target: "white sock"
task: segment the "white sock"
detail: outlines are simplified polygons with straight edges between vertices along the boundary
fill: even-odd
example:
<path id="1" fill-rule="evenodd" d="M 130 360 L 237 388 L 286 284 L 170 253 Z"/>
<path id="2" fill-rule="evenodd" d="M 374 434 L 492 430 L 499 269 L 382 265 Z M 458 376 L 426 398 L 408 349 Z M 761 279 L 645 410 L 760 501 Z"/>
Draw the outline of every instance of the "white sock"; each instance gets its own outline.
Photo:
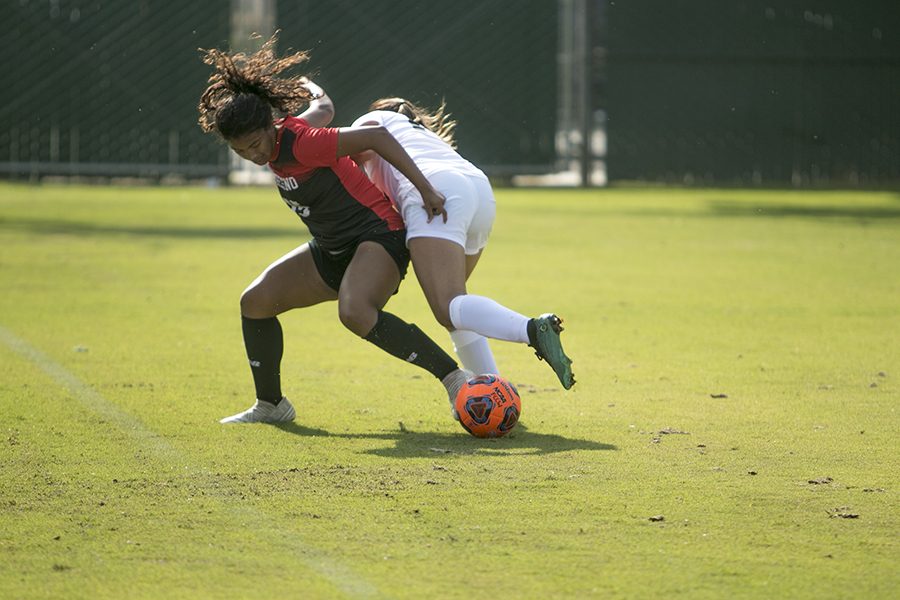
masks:
<path id="1" fill-rule="evenodd" d="M 456 329 L 469 330 L 489 338 L 522 343 L 528 343 L 527 326 L 529 318 L 524 316 L 501 305 L 492 299 L 480 296 L 467 294 L 458 296 L 452 299 L 449 305 L 449 311 L 451 322 Z"/>
<path id="2" fill-rule="evenodd" d="M 457 329 L 449 333 L 453 342 L 455 351 L 464 367 L 475 374 L 495 374 L 499 373 L 487 339 L 483 336 L 471 331 Z"/>

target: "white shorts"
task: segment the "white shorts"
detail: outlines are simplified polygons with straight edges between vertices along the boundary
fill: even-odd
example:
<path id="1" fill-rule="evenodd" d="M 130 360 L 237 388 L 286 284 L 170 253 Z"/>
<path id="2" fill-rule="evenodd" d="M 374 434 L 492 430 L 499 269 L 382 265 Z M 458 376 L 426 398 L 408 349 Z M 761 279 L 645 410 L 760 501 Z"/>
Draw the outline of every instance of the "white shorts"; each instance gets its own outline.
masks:
<path id="1" fill-rule="evenodd" d="M 496 214 L 495 200 L 490 183 L 486 177 L 446 171 L 426 175 L 430 182 L 446 199 L 444 207 L 448 214 L 447 223 L 443 222 L 442 216 L 435 217 L 429 224 L 420 193 L 413 187 L 403 200 L 401 213 L 407 229 L 407 244 L 410 239 L 418 237 L 432 237 L 450 240 L 463 247 L 466 255 L 475 255 L 486 246 Z"/>

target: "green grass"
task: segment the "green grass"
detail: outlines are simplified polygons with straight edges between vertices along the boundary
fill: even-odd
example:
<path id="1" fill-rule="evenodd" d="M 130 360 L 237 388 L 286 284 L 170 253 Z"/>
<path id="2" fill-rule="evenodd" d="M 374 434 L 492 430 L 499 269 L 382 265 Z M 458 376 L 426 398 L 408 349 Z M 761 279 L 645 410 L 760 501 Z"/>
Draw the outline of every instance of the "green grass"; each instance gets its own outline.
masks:
<path id="1" fill-rule="evenodd" d="M 562 315 L 579 385 L 563 393 L 550 369 L 518 344 L 494 343 L 498 364 L 523 393 L 523 422 L 507 439 L 472 439 L 450 419 L 440 385 L 421 371 L 381 353 L 340 327 L 334 303 L 286 314 L 283 386 L 299 411 L 294 426 L 219 426 L 216 419 L 249 406 L 254 396 L 241 341 L 237 303 L 241 291 L 267 263 L 306 240 L 307 233 L 271 190 L 44 187 L 3 185 L 0 199 L 0 598 L 390 597 L 397 598 L 770 598 L 887 598 L 900 587 L 898 399 L 900 364 L 900 196 L 888 193 L 638 189 L 591 191 L 498 191 L 498 223 L 469 288 L 529 315 L 552 310 Z M 449 339 L 432 318 L 412 275 L 388 306 L 450 349 Z"/>

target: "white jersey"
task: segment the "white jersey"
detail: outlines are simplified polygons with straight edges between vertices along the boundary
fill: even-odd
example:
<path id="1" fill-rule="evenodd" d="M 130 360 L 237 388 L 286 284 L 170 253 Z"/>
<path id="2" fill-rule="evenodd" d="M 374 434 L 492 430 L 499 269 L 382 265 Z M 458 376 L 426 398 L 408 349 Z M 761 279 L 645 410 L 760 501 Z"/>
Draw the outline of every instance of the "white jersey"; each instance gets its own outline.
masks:
<path id="1" fill-rule="evenodd" d="M 372 111 L 354 120 L 353 127 L 368 123 L 376 123 L 386 128 L 410 156 L 427 179 L 441 172 L 452 172 L 486 179 L 484 173 L 464 158 L 432 131 L 402 115 L 392 111 Z M 405 201 L 409 200 L 422 202 L 421 198 L 409 180 L 377 154 L 362 165 L 370 179 L 378 188 L 392 199 L 401 211 Z"/>

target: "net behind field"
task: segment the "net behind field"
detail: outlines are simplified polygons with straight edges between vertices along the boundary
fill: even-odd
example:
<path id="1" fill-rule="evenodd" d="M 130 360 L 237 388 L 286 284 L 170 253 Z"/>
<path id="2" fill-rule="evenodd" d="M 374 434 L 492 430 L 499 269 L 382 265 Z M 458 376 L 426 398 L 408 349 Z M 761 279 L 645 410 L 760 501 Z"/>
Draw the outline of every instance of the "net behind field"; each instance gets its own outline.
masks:
<path id="1" fill-rule="evenodd" d="M 900 17 L 892 0 L 874 0 L 864 3 L 743 0 L 731 3 L 703 0 L 684 5 L 661 0 L 618 2 L 595 0 L 460 0 L 455 2 L 230 0 L 174 3 L 157 0 L 18 0 L 0 4 L 0 22 L 13 24 L 0 38 L 5 63 L 0 82 L 7 94 L 0 108 L 0 176 L 38 178 L 49 175 L 224 177 L 235 167 L 225 146 L 196 127 L 196 104 L 209 74 L 197 48 L 249 48 L 252 31 L 265 36 L 280 28 L 279 50 L 311 50 L 310 69 L 336 102 L 336 125 L 347 125 L 377 97 L 399 94 L 432 107 L 444 99 L 456 120 L 460 152 L 496 178 L 556 172 L 566 184 L 588 181 L 587 172 L 601 167 L 605 176 L 593 182 L 648 181 L 697 185 L 804 186 L 888 186 L 900 183 Z"/>
<path id="2" fill-rule="evenodd" d="M 0 6 L 0 21 L 17 25 L 4 36 L 4 56 L 11 56 L 2 73 L 4 89 L 15 91 L 0 109 L 0 173 L 19 175 L 147 175 L 225 176 L 230 165 L 226 146 L 197 128 L 197 102 L 210 71 L 197 52 L 199 47 L 254 49 L 247 32 L 271 35 L 273 27 L 281 30 L 279 52 L 293 48 L 313 51 L 310 66 L 336 103 L 338 112 L 334 125 L 349 125 L 378 95 L 401 94 L 433 107 L 445 97 L 460 125 L 457 132 L 466 154 L 491 171 L 547 170 L 554 157 L 556 4 L 530 0 L 511 13 L 502 1 L 427 4 L 410 1 L 380 3 L 376 10 L 357 2 L 235 2 L 225 1 L 173 3 L 151 0 L 136 2 L 24 2 Z"/>
<path id="3" fill-rule="evenodd" d="M 196 48 L 226 43 L 229 35 L 229 2 L 225 0 L 179 3 L 146 0 L 139 2 L 5 2 L 1 21 L 17 25 L 4 35 L 9 45 L 3 55 L 13 57 L 4 67 L 4 90 L 16 89 L 0 110 L 0 172 L 99 175 L 158 175 L 172 173 L 201 176 L 225 173 L 226 149 L 205 136 L 196 125 L 196 102 L 209 73 L 197 57 Z"/>

